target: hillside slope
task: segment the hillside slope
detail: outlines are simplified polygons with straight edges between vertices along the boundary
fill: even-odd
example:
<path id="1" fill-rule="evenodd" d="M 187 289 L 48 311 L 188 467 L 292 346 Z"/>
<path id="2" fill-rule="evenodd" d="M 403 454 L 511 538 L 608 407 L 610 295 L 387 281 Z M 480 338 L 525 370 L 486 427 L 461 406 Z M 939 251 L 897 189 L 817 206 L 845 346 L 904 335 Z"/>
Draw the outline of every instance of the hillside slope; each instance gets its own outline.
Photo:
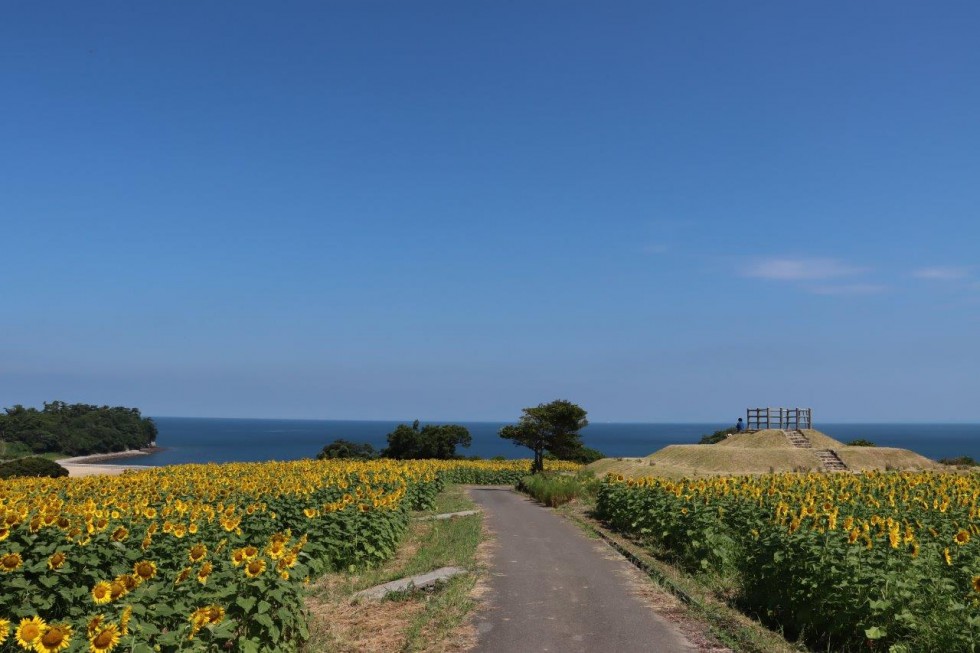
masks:
<path id="1" fill-rule="evenodd" d="M 772 429 L 734 435 L 722 442 L 711 445 L 670 445 L 644 458 L 607 458 L 591 464 L 587 467 L 598 475 L 615 473 L 630 477 L 656 476 L 677 478 L 684 477 L 819 471 L 823 469 L 816 451 L 824 449 L 834 450 L 851 471 L 890 470 L 942 470 L 944 466 L 909 450 L 880 447 L 850 447 L 819 431 L 806 429 L 804 433 L 812 445 L 811 449 L 794 447 L 780 430 Z"/>

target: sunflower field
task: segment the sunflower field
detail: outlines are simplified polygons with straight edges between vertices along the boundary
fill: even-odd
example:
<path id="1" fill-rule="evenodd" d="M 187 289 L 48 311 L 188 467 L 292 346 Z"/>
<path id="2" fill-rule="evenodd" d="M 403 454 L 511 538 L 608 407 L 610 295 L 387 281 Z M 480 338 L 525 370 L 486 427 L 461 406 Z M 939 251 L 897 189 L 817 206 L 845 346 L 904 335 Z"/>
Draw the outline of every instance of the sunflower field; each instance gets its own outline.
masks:
<path id="1" fill-rule="evenodd" d="M 632 536 L 688 570 L 713 575 L 731 589 L 726 598 L 787 635 L 824 650 L 939 651 L 980 651 L 980 474 L 924 473 L 870 473 L 866 474 L 789 474 L 680 480 L 607 478 L 598 492 L 596 514 L 613 528 Z"/>
<path id="2" fill-rule="evenodd" d="M 308 461 L 176 466 L 110 476 L 0 481 L 0 651 L 72 652 L 213 650 L 291 651 L 308 636 L 303 607 L 304 585 L 324 572 L 371 566 L 392 557 L 408 527 L 411 511 L 429 508 L 446 482 L 512 483 L 529 469 L 529 461 Z M 561 462 L 554 467 L 578 467 Z"/>

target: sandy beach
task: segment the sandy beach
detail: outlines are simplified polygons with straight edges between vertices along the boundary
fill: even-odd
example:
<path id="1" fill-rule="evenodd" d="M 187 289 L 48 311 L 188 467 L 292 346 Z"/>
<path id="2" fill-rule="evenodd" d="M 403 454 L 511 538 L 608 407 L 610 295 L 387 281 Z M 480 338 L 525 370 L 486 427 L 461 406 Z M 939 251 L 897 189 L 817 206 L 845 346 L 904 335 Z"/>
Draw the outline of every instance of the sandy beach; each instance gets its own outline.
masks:
<path id="1" fill-rule="evenodd" d="M 148 469 L 152 466 L 117 464 L 99 464 L 107 461 L 147 455 L 158 449 L 129 450 L 120 452 L 97 454 L 60 459 L 55 462 L 69 471 L 69 477 L 82 477 L 96 475 L 117 475 L 128 469 Z"/>
<path id="2" fill-rule="evenodd" d="M 130 469 L 134 470 L 147 469 L 153 469 L 149 466 L 125 465 L 76 464 L 68 463 L 58 460 L 58 464 L 68 470 L 70 477 L 83 477 L 95 475 L 119 475 L 125 470 Z"/>

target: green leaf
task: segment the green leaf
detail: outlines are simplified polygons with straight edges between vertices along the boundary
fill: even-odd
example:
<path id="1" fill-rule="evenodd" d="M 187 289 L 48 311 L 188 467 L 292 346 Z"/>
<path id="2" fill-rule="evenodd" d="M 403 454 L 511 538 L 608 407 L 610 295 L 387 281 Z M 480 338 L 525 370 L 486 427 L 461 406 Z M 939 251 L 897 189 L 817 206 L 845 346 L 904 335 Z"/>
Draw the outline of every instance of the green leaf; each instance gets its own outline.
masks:
<path id="1" fill-rule="evenodd" d="M 260 648 L 259 644 L 253 640 L 247 639 L 249 640 L 242 640 L 239 644 L 239 648 L 242 653 L 260 653 Z"/>
<path id="2" fill-rule="evenodd" d="M 864 631 L 867 638 L 871 640 L 877 640 L 882 638 L 886 636 L 886 631 L 882 628 L 875 626 Z"/>
<path id="3" fill-rule="evenodd" d="M 255 605 L 256 601 L 255 597 L 240 597 L 236 599 L 236 603 L 246 614 L 250 612 Z"/>

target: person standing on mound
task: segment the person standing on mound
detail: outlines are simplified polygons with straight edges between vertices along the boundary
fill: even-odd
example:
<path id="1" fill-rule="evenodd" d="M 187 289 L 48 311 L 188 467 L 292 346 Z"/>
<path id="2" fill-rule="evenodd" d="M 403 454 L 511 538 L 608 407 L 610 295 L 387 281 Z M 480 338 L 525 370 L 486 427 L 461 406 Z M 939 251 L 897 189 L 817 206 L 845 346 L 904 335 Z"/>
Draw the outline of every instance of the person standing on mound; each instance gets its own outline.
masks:
<path id="1" fill-rule="evenodd" d="M 744 429 L 744 427 L 742 418 L 738 418 L 737 422 L 735 427 L 736 433 L 741 433 Z"/>

